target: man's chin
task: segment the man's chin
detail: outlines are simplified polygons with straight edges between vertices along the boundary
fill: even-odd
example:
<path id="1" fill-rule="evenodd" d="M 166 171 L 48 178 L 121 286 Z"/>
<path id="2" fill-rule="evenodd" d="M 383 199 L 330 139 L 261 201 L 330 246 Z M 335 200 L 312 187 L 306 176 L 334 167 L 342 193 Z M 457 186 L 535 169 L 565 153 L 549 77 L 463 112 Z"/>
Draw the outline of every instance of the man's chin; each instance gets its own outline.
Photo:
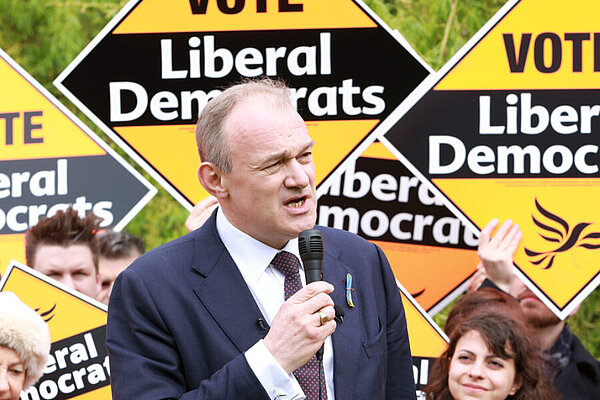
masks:
<path id="1" fill-rule="evenodd" d="M 306 230 L 311 229 L 315 226 L 316 222 L 316 213 L 311 211 L 304 214 L 303 215 L 299 215 L 292 217 L 291 226 L 294 226 L 294 230 L 296 231 L 296 236 L 302 231 Z"/>
<path id="2" fill-rule="evenodd" d="M 541 302 L 535 302 L 538 304 L 532 303 L 522 305 L 522 309 L 527 321 L 527 323 L 536 328 L 544 328 L 555 325 L 561 321 L 556 315 Z"/>

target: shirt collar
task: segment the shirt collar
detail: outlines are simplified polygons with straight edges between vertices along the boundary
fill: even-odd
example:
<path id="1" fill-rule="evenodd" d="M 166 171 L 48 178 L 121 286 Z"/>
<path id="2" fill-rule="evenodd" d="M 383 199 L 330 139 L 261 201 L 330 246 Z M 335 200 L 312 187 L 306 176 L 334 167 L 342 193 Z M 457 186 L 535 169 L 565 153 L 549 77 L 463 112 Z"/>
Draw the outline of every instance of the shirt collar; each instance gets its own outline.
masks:
<path id="1" fill-rule="evenodd" d="M 218 207 L 216 219 L 216 225 L 217 231 L 222 241 L 245 279 L 249 281 L 254 281 L 260 277 L 266 270 L 270 263 L 278 252 L 285 250 L 295 255 L 300 260 L 297 238 L 292 239 L 280 250 L 271 247 L 255 239 L 237 228 L 229 221 L 220 207 Z"/>

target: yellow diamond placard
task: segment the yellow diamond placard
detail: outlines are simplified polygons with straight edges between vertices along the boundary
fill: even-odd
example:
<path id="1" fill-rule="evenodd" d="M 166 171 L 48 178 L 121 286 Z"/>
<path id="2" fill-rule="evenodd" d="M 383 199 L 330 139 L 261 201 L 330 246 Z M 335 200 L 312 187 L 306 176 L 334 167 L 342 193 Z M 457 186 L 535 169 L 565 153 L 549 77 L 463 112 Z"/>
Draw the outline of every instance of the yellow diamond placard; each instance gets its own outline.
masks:
<path id="1" fill-rule="evenodd" d="M 196 31 L 200 25 L 204 31 L 261 30 L 340 28 L 373 28 L 377 26 L 374 21 L 351 2 L 340 0 L 331 0 L 324 2 L 317 0 L 304 0 L 272 1 L 260 0 L 253 2 L 240 0 L 230 1 L 199 0 L 183 1 L 175 1 L 167 5 L 161 0 L 146 0 L 133 7 L 128 17 L 121 22 L 114 32 L 118 34 L 143 33 L 155 32 L 159 33 Z M 154 22 L 149 29 L 148 21 Z"/>
<path id="2" fill-rule="evenodd" d="M 435 192 L 445 197 L 446 205 L 475 229 L 484 227 L 491 218 L 512 219 L 523 230 L 523 239 L 514 256 L 518 276 L 563 320 L 590 293 L 600 284 L 600 212 L 597 205 L 600 201 L 600 33 L 600 3 L 592 0 L 557 1 L 521 0 L 510 1 L 434 76 L 429 77 L 388 121 L 391 127 L 382 140 L 392 146 L 394 155 L 400 159 Z"/>
<path id="3" fill-rule="evenodd" d="M 225 87 L 242 79 L 263 76 L 282 79 L 289 85 L 292 101 L 306 122 L 310 134 L 316 143 L 314 154 L 318 186 L 372 132 L 429 73 L 430 69 L 399 34 L 392 31 L 360 0 L 293 0 L 271 1 L 172 0 L 168 4 L 160 0 L 133 0 L 128 3 L 55 81 L 55 85 L 180 202 L 188 209 L 207 195 L 196 179 L 196 171 L 200 161 L 196 152 L 194 126 L 201 109 Z"/>
<path id="4" fill-rule="evenodd" d="M 64 210 L 71 204 L 82 217 L 90 211 L 103 219 L 102 226 L 111 226 L 118 230 L 122 229 L 155 194 L 156 189 L 34 79 L 0 48 L 0 274 L 10 259 L 24 261 L 24 233 L 42 218 L 52 216 L 59 210 Z"/>
<path id="5" fill-rule="evenodd" d="M 350 231 L 374 243 L 383 249 L 396 277 L 422 307 L 433 316 L 463 291 L 467 280 L 475 271 L 479 261 L 476 252 L 478 240 L 472 231 L 444 205 L 442 201 L 437 197 L 397 159 L 382 142 L 374 141 L 353 162 L 348 158 L 344 167 L 337 170 L 320 190 L 317 224 Z"/>
<path id="6" fill-rule="evenodd" d="M 0 291 L 9 291 L 14 293 L 26 304 L 36 311 L 48 324 L 51 337 L 51 351 L 44 373 L 37 383 L 22 393 L 21 399 L 31 399 L 48 398 L 65 400 L 75 398 L 79 399 L 102 400 L 111 399 L 110 384 L 110 372 L 107 351 L 105 347 L 106 325 L 107 314 L 105 305 L 57 282 L 22 264 L 13 260 L 9 265 L 0 283 Z"/>

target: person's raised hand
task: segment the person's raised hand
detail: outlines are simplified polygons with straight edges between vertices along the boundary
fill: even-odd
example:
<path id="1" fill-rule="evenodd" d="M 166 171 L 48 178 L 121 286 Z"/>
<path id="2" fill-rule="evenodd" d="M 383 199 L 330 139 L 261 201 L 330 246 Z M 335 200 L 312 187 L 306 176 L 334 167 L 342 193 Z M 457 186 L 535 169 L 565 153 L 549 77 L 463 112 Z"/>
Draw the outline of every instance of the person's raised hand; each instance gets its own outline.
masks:
<path id="1" fill-rule="evenodd" d="M 469 293 L 473 292 L 479 289 L 479 288 L 487 277 L 486 272 L 482 264 L 479 263 L 475 272 L 468 281 L 466 290 L 468 294 Z"/>
<path id="2" fill-rule="evenodd" d="M 205 221 L 209 218 L 212 212 L 218 203 L 217 199 L 213 196 L 209 196 L 196 204 L 193 208 L 185 222 L 185 226 L 189 233 L 203 225 Z"/>
<path id="3" fill-rule="evenodd" d="M 307 363 L 323 344 L 326 338 L 332 334 L 336 328 L 334 302 L 328 294 L 333 291 L 333 286 L 325 281 L 312 282 L 291 296 L 282 306 L 272 321 L 270 329 L 264 340 L 266 347 L 288 374 Z"/>
<path id="4" fill-rule="evenodd" d="M 522 236 L 518 224 L 513 224 L 512 220 L 508 219 L 499 227 L 496 233 L 491 237 L 492 233 L 499 223 L 498 219 L 492 219 L 482 230 L 479 239 L 478 254 L 485 273 L 489 279 L 501 289 L 508 293 L 514 277 L 513 264 L 513 255 L 518 246 Z"/>

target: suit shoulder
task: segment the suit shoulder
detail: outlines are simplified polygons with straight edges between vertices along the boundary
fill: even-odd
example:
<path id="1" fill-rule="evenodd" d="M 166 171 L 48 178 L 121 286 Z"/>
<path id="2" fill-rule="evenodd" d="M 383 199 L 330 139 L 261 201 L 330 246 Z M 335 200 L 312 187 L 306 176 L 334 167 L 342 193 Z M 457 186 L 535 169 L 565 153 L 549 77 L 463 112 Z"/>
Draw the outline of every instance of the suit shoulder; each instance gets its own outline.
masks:
<path id="1" fill-rule="evenodd" d="M 179 265 L 185 264 L 189 264 L 190 260 L 190 256 L 193 252 L 195 236 L 193 232 L 166 243 L 155 248 L 138 257 L 125 271 L 132 274 L 137 274 L 143 271 L 143 274 L 150 273 L 157 273 L 165 267 L 175 268 Z"/>
<path id="2" fill-rule="evenodd" d="M 322 226 L 316 226 L 315 228 L 321 231 L 323 235 L 325 241 L 329 241 L 341 244 L 345 247 L 350 245 L 351 246 L 369 246 L 373 248 L 374 244 L 359 236 L 353 233 L 344 230 Z"/>
<path id="3" fill-rule="evenodd" d="M 380 257 L 377 253 L 378 246 L 353 233 L 338 229 L 320 226 L 315 227 L 323 233 L 324 246 L 326 250 L 338 255 L 345 254 L 346 257 L 362 259 L 364 257 Z"/>

